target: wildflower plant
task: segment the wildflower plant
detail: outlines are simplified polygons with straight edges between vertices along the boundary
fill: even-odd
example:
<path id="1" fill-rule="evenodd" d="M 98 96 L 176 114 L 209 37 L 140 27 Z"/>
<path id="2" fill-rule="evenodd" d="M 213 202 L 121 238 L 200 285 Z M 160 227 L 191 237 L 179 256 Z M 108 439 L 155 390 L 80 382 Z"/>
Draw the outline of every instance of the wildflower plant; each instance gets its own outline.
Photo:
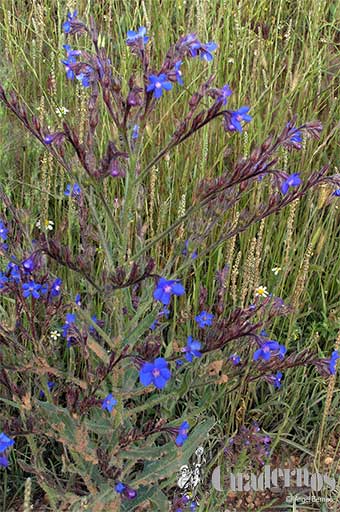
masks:
<path id="1" fill-rule="evenodd" d="M 290 308 L 263 287 L 255 295 L 254 303 L 231 311 L 221 285 L 214 304 L 203 302 L 184 327 L 179 314 L 192 290 L 190 276 L 198 263 L 211 251 L 268 216 L 276 213 L 324 182 L 339 190 L 340 176 L 328 176 L 328 165 L 306 177 L 280 170 L 279 149 L 300 150 L 303 137 L 318 139 L 322 126 L 317 120 L 296 126 L 296 119 L 290 120 L 278 135 L 270 135 L 260 146 L 215 178 L 205 178 L 193 191 L 188 209 L 165 230 L 148 239 L 142 226 L 147 213 L 136 203 L 155 165 L 212 122 L 221 125 L 221 136 L 231 141 L 253 120 L 248 106 L 229 105 L 233 98 L 230 84 L 215 85 L 212 74 L 184 101 L 182 117 L 161 144 L 148 141 L 148 126 L 155 124 L 158 106 L 166 96 L 174 98 L 183 89 L 191 59 L 197 58 L 209 71 L 209 64 L 219 54 L 216 42 L 201 42 L 196 34 L 185 35 L 171 46 L 158 68 L 150 60 L 150 39 L 144 26 L 127 31 L 126 44 L 136 62 L 135 71 L 124 81 L 102 46 L 93 18 L 87 26 L 78 12 L 68 13 L 62 28 L 67 40 L 63 62 L 68 87 L 72 88 L 76 79 L 88 95 L 85 135 L 81 141 L 78 120 L 69 112 L 62 125 L 52 132 L 20 102 L 14 93 L 8 93 L 0 85 L 0 100 L 66 172 L 69 181 L 62 199 L 76 211 L 81 242 L 76 252 L 69 247 L 63 223 L 52 230 L 38 228 L 32 237 L 20 212 L 2 189 L 1 193 L 5 214 L 0 221 L 2 252 L 0 292 L 13 305 L 14 325 L 0 324 L 1 357 L 0 382 L 3 400 L 12 408 L 11 418 L 1 416 L 0 461 L 7 467 L 7 456 L 16 450 L 22 469 L 35 475 L 37 483 L 46 494 L 53 509 L 79 510 L 84 502 L 92 510 L 135 510 L 138 505 L 148 502 L 152 510 L 168 510 L 178 468 L 187 461 L 214 426 L 216 418 L 205 418 L 199 406 L 186 400 L 192 386 L 201 385 L 202 377 L 194 373 L 220 353 L 228 376 L 225 393 L 253 382 L 266 382 L 275 390 L 282 385 L 285 369 L 314 364 L 325 377 L 336 372 L 337 352 L 328 360 L 306 350 L 299 353 L 264 335 L 261 329 L 270 327 L 275 318 L 289 314 Z M 259 182 L 270 191 L 266 201 L 243 209 L 241 199 Z M 156 267 L 154 254 L 165 241 L 175 246 L 168 261 Z M 105 192 L 105 182 L 117 184 L 121 214 L 113 216 L 113 198 Z M 112 129 L 103 150 L 97 136 L 105 114 L 110 120 Z M 80 276 L 82 287 L 74 301 L 63 274 Z M 89 37 L 93 51 L 76 49 L 81 37 Z M 241 209 L 240 222 L 235 226 L 230 212 L 237 204 Z M 187 238 L 185 245 L 175 236 L 179 227 L 184 225 Z M 45 461 L 50 460 L 61 470 L 56 476 Z M 237 355 L 240 346 L 252 355 L 248 359 Z M 212 235 L 220 224 L 224 226 L 218 237 Z M 13 350 L 18 355 L 15 365 L 10 361 Z M 98 253 L 99 245 L 103 250 L 103 258 Z"/>

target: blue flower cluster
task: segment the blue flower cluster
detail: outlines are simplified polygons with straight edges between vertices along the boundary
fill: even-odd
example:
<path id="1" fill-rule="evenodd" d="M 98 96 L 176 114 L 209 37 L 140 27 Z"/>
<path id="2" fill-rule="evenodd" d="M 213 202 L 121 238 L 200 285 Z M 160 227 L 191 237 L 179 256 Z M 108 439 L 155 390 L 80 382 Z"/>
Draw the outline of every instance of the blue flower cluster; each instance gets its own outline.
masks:
<path id="1" fill-rule="evenodd" d="M 178 434 L 175 441 L 176 445 L 180 447 L 183 445 L 186 440 L 188 436 L 188 432 L 190 428 L 190 426 L 188 422 L 186 421 L 184 421 L 181 425 L 178 430 Z"/>
<path id="2" fill-rule="evenodd" d="M 144 26 L 140 26 L 142 27 L 139 27 L 138 31 L 128 30 L 127 35 L 126 43 L 129 47 L 135 43 L 140 41 L 144 44 L 148 43 L 149 38 L 146 34 L 146 29 Z"/>
<path id="3" fill-rule="evenodd" d="M 172 89 L 172 82 L 175 82 L 182 86 L 184 85 L 181 68 L 183 61 L 179 56 L 171 65 L 171 68 L 164 72 L 157 74 L 150 74 L 148 77 L 148 84 L 146 90 L 148 93 L 152 93 L 154 98 L 158 99 L 163 96 L 163 91 L 168 91 Z M 212 52 L 216 50 L 217 44 L 213 42 L 201 43 L 197 38 L 195 34 L 190 34 L 182 39 L 181 42 L 182 48 L 186 48 L 187 52 L 186 53 L 191 57 L 195 57 L 199 56 L 201 60 L 205 60 L 209 62 L 214 59 Z M 146 28 L 142 26 L 137 31 L 129 30 L 127 34 L 126 44 L 134 50 L 143 51 L 146 43 L 148 42 L 149 38 L 146 34 Z M 225 92 L 226 96 L 228 93 L 226 90 Z"/>
<path id="4" fill-rule="evenodd" d="M 115 485 L 115 489 L 117 493 L 122 495 L 123 496 L 128 499 L 135 499 L 137 495 L 137 491 L 133 489 L 127 485 L 122 483 L 123 482 L 119 482 Z"/>
<path id="5" fill-rule="evenodd" d="M 278 356 L 282 360 L 287 350 L 284 345 L 280 345 L 277 341 L 273 340 L 269 340 L 263 343 L 262 343 L 260 349 L 256 350 L 253 356 L 253 360 L 256 361 L 262 359 L 267 362 L 274 356 Z"/>
<path id="6" fill-rule="evenodd" d="M 79 197 L 81 193 L 81 189 L 78 183 L 74 183 L 73 185 L 69 184 L 66 187 L 64 194 L 66 196 L 70 196 L 73 198 L 77 198 Z"/>
<path id="7" fill-rule="evenodd" d="M 76 79 L 81 82 L 82 85 L 87 88 L 91 85 L 91 80 L 93 73 L 93 69 L 88 65 L 84 66 L 84 68 L 82 72 L 76 74 L 73 69 L 74 65 L 78 62 L 77 59 L 81 54 L 81 50 L 73 50 L 70 45 L 62 45 L 66 52 L 66 58 L 61 61 L 65 66 L 66 76 L 70 81 Z"/>
<path id="8" fill-rule="evenodd" d="M 212 52 L 216 50 L 218 46 L 215 42 L 202 43 L 202 42 L 198 40 L 196 34 L 191 33 L 181 39 L 181 43 L 183 47 L 187 47 L 189 52 L 190 57 L 195 57 L 199 56 L 201 60 L 206 60 L 204 61 L 210 62 L 213 60 L 213 56 Z"/>
<path id="9" fill-rule="evenodd" d="M 225 130 L 232 132 L 236 131 L 241 132 L 243 131 L 241 122 L 243 121 L 248 123 L 253 119 L 248 113 L 251 107 L 243 106 L 235 111 L 227 112 L 224 118 L 224 126 Z"/>
<path id="10" fill-rule="evenodd" d="M 61 294 L 62 280 L 57 278 L 51 282 L 44 282 L 42 283 L 36 282 L 32 275 L 35 270 L 39 269 L 40 264 L 38 255 L 34 253 L 20 262 L 13 258 L 13 260 L 8 263 L 5 271 L 0 271 L 0 290 L 3 291 L 7 285 L 7 290 L 12 289 L 12 283 L 20 287 L 23 298 L 28 299 L 28 298 L 39 299 L 42 297 L 47 297 L 47 300 L 57 297 Z M 0 233 L 3 232 L 0 236 L 7 238 L 8 230 L 0 223 Z"/>
<path id="11" fill-rule="evenodd" d="M 70 33 L 72 26 L 72 22 L 74 22 L 77 20 L 78 12 L 77 10 L 74 10 L 73 14 L 70 12 L 68 12 L 67 16 L 67 20 L 63 23 L 62 28 L 65 34 L 66 32 L 66 34 Z"/>
<path id="12" fill-rule="evenodd" d="M 236 365 L 240 364 L 241 360 L 240 356 L 236 354 L 232 354 L 229 358 L 229 360 L 234 364 L 232 365 L 238 366 Z"/>

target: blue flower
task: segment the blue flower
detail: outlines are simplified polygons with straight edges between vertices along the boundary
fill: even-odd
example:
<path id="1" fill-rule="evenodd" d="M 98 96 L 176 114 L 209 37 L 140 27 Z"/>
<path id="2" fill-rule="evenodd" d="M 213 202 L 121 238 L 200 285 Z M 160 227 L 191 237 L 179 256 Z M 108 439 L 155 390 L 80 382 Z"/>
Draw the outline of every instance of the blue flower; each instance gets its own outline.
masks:
<path id="1" fill-rule="evenodd" d="M 269 340 L 261 345 L 261 348 L 255 351 L 253 358 L 254 362 L 261 358 L 265 361 L 269 361 L 272 355 L 276 356 L 277 354 L 282 360 L 287 350 L 284 345 L 280 345 L 277 341 Z"/>
<path id="2" fill-rule="evenodd" d="M 195 511 L 196 510 L 198 506 L 197 502 L 193 501 L 194 502 L 191 502 L 190 506 L 190 510 L 193 511 Z"/>
<path id="3" fill-rule="evenodd" d="M 71 65 L 76 63 L 77 61 L 77 57 L 82 54 L 80 50 L 72 50 L 71 46 L 69 45 L 63 45 L 64 50 L 65 49 L 67 58 L 62 60 L 62 64 L 64 64 L 66 72 L 66 75 L 68 79 L 72 80 L 75 78 L 75 74 L 73 70 L 72 69 Z M 48 142 L 45 140 L 46 143 L 50 143 L 52 141 Z"/>
<path id="4" fill-rule="evenodd" d="M 93 70 L 90 66 L 86 66 L 86 70 L 76 75 L 76 79 L 81 82 L 82 86 L 85 87 L 90 87 L 91 83 L 91 79 L 93 75 Z"/>
<path id="5" fill-rule="evenodd" d="M 56 384 L 56 383 L 52 381 L 48 381 L 47 386 L 49 390 L 50 392 Z M 40 399 L 45 397 L 45 394 L 43 390 L 41 390 L 39 394 Z"/>
<path id="6" fill-rule="evenodd" d="M 45 145 L 46 144 L 52 144 L 52 143 L 54 140 L 54 134 L 47 134 L 44 138 Z"/>
<path id="7" fill-rule="evenodd" d="M 48 285 L 46 284 L 42 284 L 41 287 L 40 293 L 43 295 L 47 295 L 48 291 Z"/>
<path id="8" fill-rule="evenodd" d="M 167 280 L 164 278 L 160 278 L 154 291 L 153 295 L 154 299 L 160 301 L 164 305 L 169 305 L 170 301 L 172 295 L 180 296 L 185 293 L 184 287 L 176 280 Z"/>
<path id="9" fill-rule="evenodd" d="M 108 394 L 104 400 L 103 400 L 101 408 L 104 410 L 107 410 L 110 414 L 117 403 L 117 400 L 113 397 L 112 393 Z"/>
<path id="10" fill-rule="evenodd" d="M 97 334 L 97 332 L 96 328 L 92 325 L 91 326 L 90 324 L 89 329 L 90 334 L 95 335 Z M 98 316 L 94 315 L 92 316 L 91 317 L 92 321 L 99 326 L 100 322 L 97 317 Z"/>
<path id="11" fill-rule="evenodd" d="M 176 76 L 177 83 L 183 86 L 184 84 L 182 77 L 182 73 L 180 69 L 181 65 L 182 65 L 183 61 L 179 60 L 181 61 L 177 61 L 174 67 L 175 72 Z"/>
<path id="12" fill-rule="evenodd" d="M 16 282 L 20 281 L 21 277 L 19 266 L 15 264 L 12 262 L 10 262 L 7 266 L 7 268 L 10 273 L 10 279 L 15 282 Z"/>
<path id="13" fill-rule="evenodd" d="M 181 38 L 180 43 L 183 50 L 187 50 L 189 54 L 189 56 L 193 57 L 197 56 L 197 49 L 201 46 L 201 42 L 197 39 L 197 37 L 195 33 L 189 33 L 189 34 Z"/>
<path id="14" fill-rule="evenodd" d="M 131 137 L 133 138 L 131 139 L 137 139 L 139 136 L 139 125 L 135 124 L 133 127 L 132 133 Z"/>
<path id="15" fill-rule="evenodd" d="M 81 193 L 81 189 L 78 183 L 74 183 L 72 187 L 72 193 L 71 190 L 71 184 L 68 184 L 64 193 L 65 196 L 69 196 L 71 195 L 74 199 L 74 197 L 78 197 Z"/>
<path id="16" fill-rule="evenodd" d="M 80 294 L 77 294 L 75 298 L 75 303 L 79 308 L 81 305 L 81 298 Z"/>
<path id="17" fill-rule="evenodd" d="M 302 135 L 301 131 L 298 131 L 290 137 L 290 141 L 296 144 L 296 145 L 300 145 L 301 142 L 302 144 Z"/>
<path id="18" fill-rule="evenodd" d="M 185 242 L 185 246 L 183 250 L 182 249 L 182 253 L 184 256 L 188 256 L 189 252 L 189 240 L 186 240 Z M 191 253 L 190 258 L 192 259 L 196 259 L 198 255 L 198 254 L 197 250 L 195 250 Z"/>
<path id="19" fill-rule="evenodd" d="M 285 144 L 289 150 L 293 148 L 292 147 L 298 150 L 302 149 L 302 143 L 303 139 L 302 136 L 302 132 L 294 127 L 290 121 L 286 125 L 287 129 L 288 128 L 289 132 L 296 130 L 289 138 L 287 142 Z"/>
<path id="20" fill-rule="evenodd" d="M 131 500 L 135 499 L 137 495 L 137 491 L 129 487 L 127 487 L 124 492 L 124 496 L 128 499 Z"/>
<path id="21" fill-rule="evenodd" d="M 232 92 L 232 91 L 228 84 L 226 84 L 220 89 L 219 90 L 219 95 L 218 97 L 219 101 L 222 101 L 222 104 L 225 105 L 227 104 L 228 98 L 229 97 L 231 96 Z M 250 117 L 249 115 L 248 117 Z"/>
<path id="22" fill-rule="evenodd" d="M 250 107 L 244 106 L 235 111 L 230 112 L 230 116 L 225 125 L 228 131 L 235 131 L 242 132 L 242 128 L 241 121 L 250 122 L 252 119 L 252 117 L 246 113 L 250 110 Z"/>
<path id="23" fill-rule="evenodd" d="M 182 352 L 185 352 L 185 357 L 187 361 L 192 362 L 193 358 L 196 357 L 198 358 L 202 356 L 201 352 L 200 351 L 201 347 L 201 343 L 197 340 L 195 340 L 190 336 L 188 336 L 187 341 L 187 345 L 182 350 Z"/>
<path id="24" fill-rule="evenodd" d="M 73 313 L 67 313 L 66 316 L 66 322 L 65 320 L 66 324 L 72 325 L 71 324 L 75 323 L 76 319 L 76 315 Z"/>
<path id="25" fill-rule="evenodd" d="M 62 28 L 64 32 L 66 34 L 70 32 L 72 27 L 71 26 L 71 22 L 76 20 L 78 13 L 77 9 L 76 11 L 75 9 L 72 15 L 71 12 L 68 12 L 67 16 L 67 20 L 63 23 Z"/>
<path id="26" fill-rule="evenodd" d="M 340 189 L 336 189 L 333 193 L 332 195 L 339 197 L 340 197 Z"/>
<path id="27" fill-rule="evenodd" d="M 148 43 L 149 37 L 145 35 L 147 31 L 145 27 L 141 26 L 139 28 L 137 32 L 132 30 L 127 31 L 127 36 L 126 43 L 127 45 L 131 45 L 142 39 L 144 44 Z"/>
<path id="28" fill-rule="evenodd" d="M 0 453 L 2 453 L 6 451 L 9 448 L 14 445 L 15 441 L 7 436 L 4 432 L 0 433 Z"/>
<path id="29" fill-rule="evenodd" d="M 63 331 L 62 332 L 63 337 L 66 338 L 68 337 L 68 331 L 71 326 L 76 322 L 76 315 L 72 313 L 67 313 L 66 316 L 65 324 L 62 327 Z"/>
<path id="30" fill-rule="evenodd" d="M 62 281 L 60 278 L 56 278 L 52 284 L 51 287 L 51 295 L 54 297 L 59 296 L 61 291 L 61 287 Z"/>
<path id="31" fill-rule="evenodd" d="M 139 377 L 142 385 L 147 386 L 153 383 L 157 389 L 163 389 L 170 378 L 171 377 L 171 373 L 168 367 L 168 362 L 163 358 L 157 358 L 152 362 L 148 362 L 144 363 L 140 370 Z"/>
<path id="32" fill-rule="evenodd" d="M 205 60 L 208 62 L 213 61 L 213 57 L 212 52 L 216 50 L 218 46 L 215 42 L 209 42 L 205 44 L 204 44 L 199 41 L 193 41 L 190 45 L 190 53 L 192 57 L 197 57 L 195 56 L 199 55 L 201 60 Z"/>
<path id="33" fill-rule="evenodd" d="M 165 318 L 169 318 L 170 312 L 170 310 L 166 307 L 164 307 L 164 309 L 163 307 L 159 313 L 159 316 L 165 316 Z"/>
<path id="34" fill-rule="evenodd" d="M 130 500 L 135 499 L 137 495 L 137 491 L 126 485 L 121 482 L 118 482 L 115 487 L 116 492 L 123 495 L 126 498 Z"/>
<path id="35" fill-rule="evenodd" d="M 156 329 L 158 325 L 158 321 L 159 320 L 155 319 L 150 326 L 150 330 L 152 330 L 152 331 Z"/>
<path id="36" fill-rule="evenodd" d="M 26 273 L 32 273 L 36 267 L 36 262 L 34 257 L 32 256 L 30 256 L 22 262 L 22 265 Z"/>
<path id="37" fill-rule="evenodd" d="M 200 314 L 195 317 L 195 320 L 198 324 L 200 328 L 204 328 L 206 326 L 210 326 L 212 325 L 212 321 L 214 317 L 214 315 L 205 311 L 202 311 Z"/>
<path id="38" fill-rule="evenodd" d="M 2 272 L 0 272 L 0 290 L 2 290 L 7 282 L 8 282 L 8 277 Z"/>
<path id="39" fill-rule="evenodd" d="M 235 366 L 239 364 L 241 360 L 240 356 L 236 355 L 238 354 L 234 354 L 229 357 L 229 358 Z"/>
<path id="40" fill-rule="evenodd" d="M 1 456 L 0 454 L 0 467 L 4 467 L 7 468 L 9 463 L 8 460 L 9 459 L 5 456 Z"/>
<path id="41" fill-rule="evenodd" d="M 286 178 L 286 180 L 282 183 L 281 188 L 281 193 L 285 195 L 288 191 L 290 187 L 295 187 L 299 186 L 302 182 L 301 177 L 300 179 L 299 173 L 294 173 Z"/>
<path id="42" fill-rule="evenodd" d="M 40 295 L 41 285 L 34 282 L 35 281 L 31 281 L 22 285 L 23 294 L 24 298 L 27 298 L 32 297 L 36 299 L 40 299 Z"/>
<path id="43" fill-rule="evenodd" d="M 188 436 L 188 432 L 190 428 L 190 426 L 188 422 L 186 421 L 184 421 L 181 425 L 178 430 L 178 434 L 175 441 L 176 445 L 180 447 L 181 446 L 183 445 L 186 440 Z"/>
<path id="44" fill-rule="evenodd" d="M 0 221 L 0 237 L 4 242 L 7 238 L 8 232 L 8 229 L 7 229 L 2 221 Z"/>
<path id="45" fill-rule="evenodd" d="M 281 372 L 277 372 L 275 376 L 274 383 L 275 388 L 279 389 L 281 386 L 281 380 L 283 376 L 283 375 Z"/>
<path id="46" fill-rule="evenodd" d="M 334 375 L 336 374 L 336 369 L 337 361 L 340 357 L 339 351 L 333 351 L 329 364 L 329 369 L 331 374 Z"/>
<path id="47" fill-rule="evenodd" d="M 127 488 L 126 487 L 122 482 L 118 482 L 115 487 L 116 492 L 120 494 L 124 492 L 123 491 Z"/>
<path id="48" fill-rule="evenodd" d="M 159 99 L 163 94 L 163 89 L 166 90 L 170 90 L 172 89 L 172 85 L 171 83 L 167 78 L 166 74 L 161 73 L 163 74 L 157 75 L 150 75 L 149 78 L 149 84 L 147 87 L 147 92 L 149 92 L 153 91 L 153 94 L 155 98 Z"/>

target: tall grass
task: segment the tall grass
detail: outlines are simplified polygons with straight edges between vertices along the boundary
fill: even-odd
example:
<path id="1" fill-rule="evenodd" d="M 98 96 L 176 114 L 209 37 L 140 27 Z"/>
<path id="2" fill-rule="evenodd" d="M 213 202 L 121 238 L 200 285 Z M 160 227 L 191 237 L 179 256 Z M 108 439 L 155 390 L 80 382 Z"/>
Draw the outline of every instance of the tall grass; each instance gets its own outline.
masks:
<path id="1" fill-rule="evenodd" d="M 339 3 L 326 0 L 243 0 L 147 0 L 67 1 L 43 0 L 34 2 L 3 0 L 0 7 L 0 79 L 31 105 L 52 128 L 62 122 L 55 111 L 57 107 L 67 107 L 66 119 L 85 108 L 86 94 L 77 86 L 67 83 L 61 61 L 65 39 L 61 29 L 67 9 L 77 7 L 83 15 L 93 14 L 107 36 L 103 42 L 114 57 L 114 63 L 128 76 L 135 64 L 125 44 L 125 34 L 128 29 L 146 25 L 153 39 L 153 54 L 162 55 L 178 36 L 190 31 L 198 32 L 202 39 L 218 41 L 218 54 L 208 69 L 194 69 L 192 75 L 215 73 L 219 84 L 229 83 L 235 94 L 231 100 L 232 106 L 251 105 L 254 119 L 244 132 L 232 139 L 217 128 L 204 131 L 151 170 L 142 195 L 135 201 L 147 204 L 148 217 L 142 221 L 149 238 L 170 226 L 187 208 L 192 189 L 203 178 L 217 176 L 241 154 L 248 155 L 250 148 L 273 131 L 277 133 L 294 113 L 300 121 L 317 118 L 323 122 L 324 128 L 320 145 L 311 144 L 295 155 L 283 155 L 289 173 L 300 172 L 305 176 L 329 162 L 334 172 L 340 168 L 339 137 L 340 102 Z M 231 267 L 226 284 L 230 305 L 239 305 L 252 299 L 255 287 L 261 285 L 294 305 L 294 312 L 287 320 L 275 322 L 273 335 L 288 346 L 309 347 L 327 356 L 333 348 L 340 323 L 339 203 L 325 206 L 326 191 L 321 189 L 317 195 L 311 195 L 286 209 L 278 218 L 270 217 L 243 234 L 211 251 L 206 259 L 196 265 L 192 298 L 182 313 L 184 322 L 187 314 L 197 311 L 200 286 L 207 287 L 211 301 L 215 291 L 215 273 L 227 264 Z M 299 450 L 302 457 L 316 449 L 327 393 L 327 384 L 311 370 L 303 369 L 285 375 L 285 385 L 280 393 L 269 396 L 257 384 L 245 394 L 240 390 L 229 396 L 217 385 L 214 393 L 206 393 L 201 387 L 192 391 L 192 401 L 219 418 L 216 439 L 210 439 L 211 444 L 235 431 L 244 420 L 256 419 L 274 436 L 276 445 L 286 445 Z M 1 182 L 18 207 L 24 208 L 33 228 L 38 220 L 51 219 L 57 226 L 65 207 L 63 192 L 68 181 L 62 169 L 21 131 L 5 111 L 0 107 L 0 172 Z M 159 123 L 155 129 L 160 146 L 174 113 L 178 112 L 178 100 L 194 89 L 195 81 L 188 77 L 178 99 L 172 93 L 159 105 Z M 329 435 L 340 429 L 339 388 L 336 383 L 323 423 L 323 437 L 318 446 L 319 456 L 328 445 Z M 120 205 L 114 201 L 120 195 L 119 185 L 110 181 L 104 190 L 114 216 L 120 214 Z M 78 243 L 74 211 L 71 202 L 67 205 L 69 245 Z M 157 264 L 173 251 L 173 238 L 169 237 L 153 255 Z M 76 276 L 68 276 L 68 289 L 77 293 L 82 285 Z M 259 202 L 263 193 L 260 188 L 246 198 L 250 204 Z M 203 510 L 216 510 L 216 497 L 210 496 Z M 144 152 L 151 157 L 158 149 L 146 143 Z M 103 141 L 112 128 L 108 120 L 103 125 Z M 184 229 L 180 227 L 174 236 L 186 240 Z M 20 494 L 23 495 L 23 480 L 19 478 Z M 272 267 L 282 267 L 276 276 Z M 333 460 L 340 457 L 338 448 Z M 174 270 L 181 265 L 178 258 Z M 233 215 L 237 223 L 237 209 Z"/>

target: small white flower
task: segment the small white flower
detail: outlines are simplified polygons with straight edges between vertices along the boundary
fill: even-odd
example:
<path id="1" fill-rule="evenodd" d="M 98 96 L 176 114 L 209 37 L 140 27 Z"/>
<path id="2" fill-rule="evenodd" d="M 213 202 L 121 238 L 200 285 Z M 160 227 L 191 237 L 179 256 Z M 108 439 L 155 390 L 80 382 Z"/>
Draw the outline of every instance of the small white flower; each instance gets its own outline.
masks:
<path id="1" fill-rule="evenodd" d="M 282 270 L 282 268 L 278 266 L 274 267 L 271 269 L 274 274 L 274 275 L 278 275 L 281 270 Z"/>
<path id="2" fill-rule="evenodd" d="M 65 116 L 69 111 L 69 110 L 62 106 L 63 107 L 57 107 L 55 111 L 58 116 L 59 117 L 61 118 Z"/>
<path id="3" fill-rule="evenodd" d="M 60 333 L 57 331 L 55 330 L 50 332 L 50 337 L 53 341 L 57 341 L 60 336 Z"/>
<path id="4" fill-rule="evenodd" d="M 263 297 L 267 297 L 269 294 L 267 287 L 263 286 L 259 286 L 259 287 L 255 289 L 255 296 Z"/>
<path id="5" fill-rule="evenodd" d="M 52 231 L 54 227 L 54 222 L 50 220 L 45 220 L 43 223 L 43 228 L 45 230 Z M 40 229 L 42 229 L 41 226 L 41 222 L 39 219 L 36 224 L 36 228 L 37 227 Z"/>

